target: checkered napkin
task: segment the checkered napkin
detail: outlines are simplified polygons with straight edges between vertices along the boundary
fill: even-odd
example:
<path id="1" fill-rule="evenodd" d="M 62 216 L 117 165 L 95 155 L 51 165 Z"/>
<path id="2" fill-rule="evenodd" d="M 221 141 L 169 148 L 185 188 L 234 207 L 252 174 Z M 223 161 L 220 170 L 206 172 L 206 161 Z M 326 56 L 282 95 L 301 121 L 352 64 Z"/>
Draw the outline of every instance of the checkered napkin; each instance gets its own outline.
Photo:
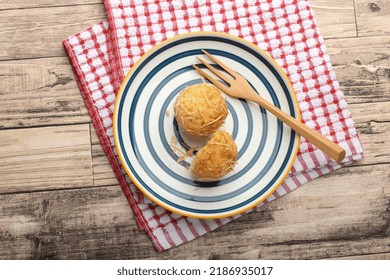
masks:
<path id="1" fill-rule="evenodd" d="M 237 216 L 222 219 L 206 220 L 187 218 L 170 212 L 153 203 L 133 185 L 119 162 L 114 145 L 112 127 L 113 108 L 117 90 L 126 73 L 140 56 L 157 43 L 175 35 L 193 31 L 219 31 L 239 36 L 258 45 L 269 53 L 282 67 L 290 79 L 297 94 L 303 122 L 341 145 L 347 152 L 345 160 L 339 165 L 302 138 L 297 158 L 291 171 L 279 188 L 261 204 L 267 203 L 311 180 L 339 168 L 363 157 L 363 150 L 331 64 L 308 2 L 303 0 L 297 1 L 162 1 L 152 0 L 144 1 L 106 0 L 105 5 L 109 21 L 97 24 L 67 39 L 63 42 L 75 74 L 76 79 L 101 143 L 119 182 L 120 186 L 132 209 L 140 229 L 145 230 L 158 251 L 168 249 L 194 239 L 223 225 L 241 216 Z"/>

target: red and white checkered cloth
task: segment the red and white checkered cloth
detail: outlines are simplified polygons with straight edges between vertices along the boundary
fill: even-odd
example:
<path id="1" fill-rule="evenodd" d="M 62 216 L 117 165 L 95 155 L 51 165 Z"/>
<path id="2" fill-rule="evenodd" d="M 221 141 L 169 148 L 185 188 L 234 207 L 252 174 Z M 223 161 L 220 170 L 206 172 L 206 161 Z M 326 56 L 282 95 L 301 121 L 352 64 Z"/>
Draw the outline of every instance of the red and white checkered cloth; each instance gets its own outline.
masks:
<path id="1" fill-rule="evenodd" d="M 341 165 L 336 163 L 307 141 L 302 139 L 297 158 L 290 173 L 283 183 L 264 203 L 271 201 L 307 182 L 317 177 L 339 168 L 363 157 L 363 150 L 345 101 L 334 73 L 323 41 L 308 2 L 304 0 L 274 1 L 232 1 L 210 0 L 206 1 L 106 0 L 105 5 L 109 21 L 97 24 L 63 41 L 69 57 L 81 92 L 89 111 L 101 143 L 126 197 L 133 211 L 140 229 L 145 230 L 157 249 L 161 251 L 192 240 L 227 223 L 241 215 L 223 219 L 207 220 L 192 219 L 173 214 L 150 201 L 133 185 L 120 164 L 114 147 L 112 125 L 113 110 L 116 93 L 121 81 L 136 60 L 155 44 L 175 35 L 191 31 L 219 31 L 239 36 L 258 45 L 269 53 L 283 68 L 291 80 L 297 95 L 304 123 L 325 135 L 345 148 L 347 156 Z"/>

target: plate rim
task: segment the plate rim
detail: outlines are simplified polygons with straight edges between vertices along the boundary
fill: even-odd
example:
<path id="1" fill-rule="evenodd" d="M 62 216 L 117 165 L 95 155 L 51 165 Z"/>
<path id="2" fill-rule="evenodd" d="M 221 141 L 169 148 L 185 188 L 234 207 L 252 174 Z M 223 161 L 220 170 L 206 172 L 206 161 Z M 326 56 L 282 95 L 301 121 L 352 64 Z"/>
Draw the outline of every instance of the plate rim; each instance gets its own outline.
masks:
<path id="1" fill-rule="evenodd" d="M 278 179 L 277 183 L 267 191 L 267 195 L 258 200 L 256 200 L 242 208 L 230 212 L 210 215 L 204 214 L 187 213 L 165 204 L 157 199 L 136 182 L 137 181 L 134 175 L 128 167 L 121 150 L 120 147 L 117 128 L 119 104 L 125 88 L 129 79 L 133 73 L 146 58 L 156 50 L 165 45 L 183 38 L 197 36 L 224 37 L 234 41 L 236 41 L 249 46 L 266 58 L 278 71 L 281 75 L 292 96 L 292 100 L 296 108 L 296 119 L 301 121 L 301 113 L 297 96 L 290 80 L 282 68 L 268 53 L 255 44 L 243 38 L 223 32 L 207 31 L 195 31 L 177 35 L 156 44 L 139 58 L 130 69 L 123 80 L 117 93 L 114 105 L 113 118 L 113 131 L 114 143 L 120 163 L 133 183 L 145 196 L 158 205 L 171 212 L 191 218 L 204 219 L 217 219 L 229 217 L 246 212 L 259 204 L 268 198 L 283 182 L 289 173 L 297 157 L 301 139 L 300 135 L 296 132 L 296 145 L 291 154 L 291 161 L 283 173 Z"/>

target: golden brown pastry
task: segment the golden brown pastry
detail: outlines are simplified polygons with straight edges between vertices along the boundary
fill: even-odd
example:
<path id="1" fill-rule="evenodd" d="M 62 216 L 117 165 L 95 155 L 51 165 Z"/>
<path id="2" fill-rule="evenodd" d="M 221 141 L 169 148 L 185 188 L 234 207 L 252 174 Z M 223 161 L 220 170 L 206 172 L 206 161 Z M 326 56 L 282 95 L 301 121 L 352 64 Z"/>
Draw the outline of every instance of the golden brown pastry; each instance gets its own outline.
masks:
<path id="1" fill-rule="evenodd" d="M 238 151 L 237 152 L 237 147 L 231 135 L 225 131 L 217 131 L 211 138 L 203 148 L 198 151 L 190 169 L 197 178 L 204 179 L 217 179 L 225 175 L 232 170 L 236 163 Z"/>
<path id="2" fill-rule="evenodd" d="M 203 83 L 190 86 L 186 88 L 181 92 L 176 100 L 174 108 L 176 119 L 180 127 L 186 132 L 194 136 L 205 136 L 215 132 L 224 122 L 228 114 L 227 104 L 220 91 L 214 86 Z"/>

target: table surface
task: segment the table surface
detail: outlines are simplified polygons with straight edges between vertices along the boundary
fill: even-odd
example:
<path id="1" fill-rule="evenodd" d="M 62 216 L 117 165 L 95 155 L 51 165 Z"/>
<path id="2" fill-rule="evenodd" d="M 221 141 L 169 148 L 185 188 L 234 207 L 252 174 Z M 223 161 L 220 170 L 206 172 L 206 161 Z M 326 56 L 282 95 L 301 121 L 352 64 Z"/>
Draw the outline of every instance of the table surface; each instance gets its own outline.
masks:
<path id="1" fill-rule="evenodd" d="M 315 0 L 311 2 L 336 73 L 360 135 L 365 151 L 365 159 L 308 183 L 289 194 L 208 234 L 188 243 L 161 253 L 157 252 L 146 235 L 138 230 L 130 209 L 100 145 L 61 43 L 63 39 L 106 18 L 101 0 L 69 0 L 65 1 L 43 0 L 28 1 L 16 0 L 2 0 L 0 7 L 0 259 L 322 259 L 326 258 L 349 259 L 390 259 L 390 43 L 390 1 L 340 0 Z"/>

